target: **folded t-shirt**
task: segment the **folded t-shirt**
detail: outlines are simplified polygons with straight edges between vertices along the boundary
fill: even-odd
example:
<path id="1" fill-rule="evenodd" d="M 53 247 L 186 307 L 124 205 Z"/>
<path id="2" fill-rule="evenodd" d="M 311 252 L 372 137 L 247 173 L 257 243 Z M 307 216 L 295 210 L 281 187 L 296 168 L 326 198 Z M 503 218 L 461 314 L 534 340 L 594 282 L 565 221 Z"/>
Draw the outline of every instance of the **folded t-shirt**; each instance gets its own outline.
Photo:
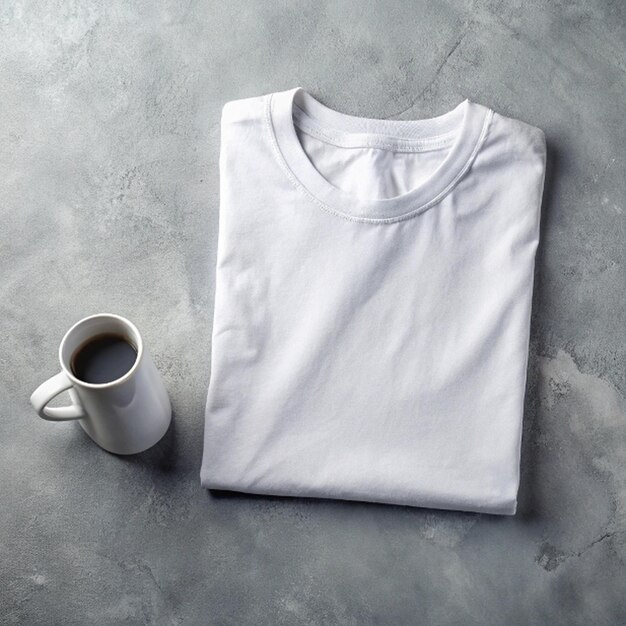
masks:
<path id="1" fill-rule="evenodd" d="M 545 178 L 546 146 L 543 130 L 466 99 L 441 116 L 406 121 L 370 119 L 343 114 L 324 105 L 300 88 L 228 102 L 223 108 L 221 124 L 219 233 L 210 381 L 207 396 L 201 482 L 207 488 L 251 493 L 345 499 L 512 515 L 516 512 L 535 256 L 539 238 L 540 208 Z"/>

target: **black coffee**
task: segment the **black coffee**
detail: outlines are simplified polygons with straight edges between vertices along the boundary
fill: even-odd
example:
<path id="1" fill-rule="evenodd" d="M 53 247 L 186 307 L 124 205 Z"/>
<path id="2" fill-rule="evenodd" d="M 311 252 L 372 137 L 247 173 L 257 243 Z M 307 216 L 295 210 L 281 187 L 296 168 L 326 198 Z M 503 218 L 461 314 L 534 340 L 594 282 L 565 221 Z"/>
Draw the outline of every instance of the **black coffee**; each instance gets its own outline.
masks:
<path id="1" fill-rule="evenodd" d="M 74 375 L 81 380 L 90 383 L 99 384 L 111 382 L 125 375 L 133 366 L 137 357 L 136 349 L 123 337 L 113 334 L 104 334 L 94 337 L 80 346 L 74 354 L 71 361 L 71 368 Z"/>

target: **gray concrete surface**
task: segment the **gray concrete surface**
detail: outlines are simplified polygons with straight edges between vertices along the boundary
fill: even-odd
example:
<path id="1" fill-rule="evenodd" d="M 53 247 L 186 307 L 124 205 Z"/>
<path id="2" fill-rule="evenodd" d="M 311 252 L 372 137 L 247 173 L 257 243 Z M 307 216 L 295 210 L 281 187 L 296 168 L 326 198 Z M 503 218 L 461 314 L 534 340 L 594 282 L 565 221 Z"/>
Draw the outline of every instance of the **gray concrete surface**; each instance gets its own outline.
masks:
<path id="1" fill-rule="evenodd" d="M 626 54 L 626 5 L 618 1 L 442 2 L 143 2 L 58 0 L 54 2 L 3 2 L 0 11 L 0 374 L 0 620 L 1 624 L 626 624 L 626 310 L 626 186 L 624 177 Z M 549 158 L 535 291 L 519 514 L 512 518 L 352 503 L 210 494 L 199 487 L 204 402 L 208 379 L 218 207 L 219 113 L 226 100 L 299 86 L 340 111 L 366 116 L 407 118 L 441 114 L 466 96 L 546 130 Z M 164 375 L 175 407 L 175 424 L 159 447 L 134 458 L 116 458 L 95 448 L 76 424 L 48 424 L 36 418 L 27 401 L 36 384 L 57 371 L 56 348 L 66 328 L 80 317 L 105 310 L 127 315 L 140 326 Z"/>

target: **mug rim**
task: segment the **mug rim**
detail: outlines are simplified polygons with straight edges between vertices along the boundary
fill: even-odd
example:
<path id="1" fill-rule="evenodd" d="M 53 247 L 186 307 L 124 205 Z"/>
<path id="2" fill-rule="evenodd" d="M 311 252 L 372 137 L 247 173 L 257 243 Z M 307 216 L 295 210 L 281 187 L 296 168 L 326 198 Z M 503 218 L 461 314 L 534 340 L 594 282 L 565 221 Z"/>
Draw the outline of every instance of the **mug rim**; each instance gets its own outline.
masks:
<path id="1" fill-rule="evenodd" d="M 59 360 L 62 370 L 72 383 L 79 386 L 91 389 L 102 389 L 111 388 L 122 384 L 132 377 L 140 365 L 144 352 L 143 339 L 141 334 L 135 324 L 123 316 L 111 313 L 99 313 L 82 318 L 71 326 L 66 332 L 59 346 L 58 352 Z M 105 383 L 89 383 L 78 378 L 72 373 L 71 368 L 66 367 L 63 357 L 63 349 L 67 341 L 78 327 L 90 320 L 97 318 L 103 318 L 114 319 L 129 327 L 133 331 L 137 338 L 137 357 L 132 367 L 121 377 Z"/>

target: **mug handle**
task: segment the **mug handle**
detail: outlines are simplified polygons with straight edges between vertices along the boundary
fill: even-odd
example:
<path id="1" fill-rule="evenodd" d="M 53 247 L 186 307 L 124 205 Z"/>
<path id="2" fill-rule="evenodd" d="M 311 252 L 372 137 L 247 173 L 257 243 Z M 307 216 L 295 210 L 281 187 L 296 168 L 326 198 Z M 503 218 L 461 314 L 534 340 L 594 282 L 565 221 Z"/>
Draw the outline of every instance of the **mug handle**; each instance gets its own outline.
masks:
<path id="1" fill-rule="evenodd" d="M 30 399 L 31 403 L 41 418 L 50 421 L 65 421 L 85 418 L 86 414 L 83 409 L 71 382 L 64 372 L 60 372 L 40 385 L 33 393 Z M 68 389 L 73 404 L 61 407 L 48 407 L 47 404 L 54 398 Z"/>

